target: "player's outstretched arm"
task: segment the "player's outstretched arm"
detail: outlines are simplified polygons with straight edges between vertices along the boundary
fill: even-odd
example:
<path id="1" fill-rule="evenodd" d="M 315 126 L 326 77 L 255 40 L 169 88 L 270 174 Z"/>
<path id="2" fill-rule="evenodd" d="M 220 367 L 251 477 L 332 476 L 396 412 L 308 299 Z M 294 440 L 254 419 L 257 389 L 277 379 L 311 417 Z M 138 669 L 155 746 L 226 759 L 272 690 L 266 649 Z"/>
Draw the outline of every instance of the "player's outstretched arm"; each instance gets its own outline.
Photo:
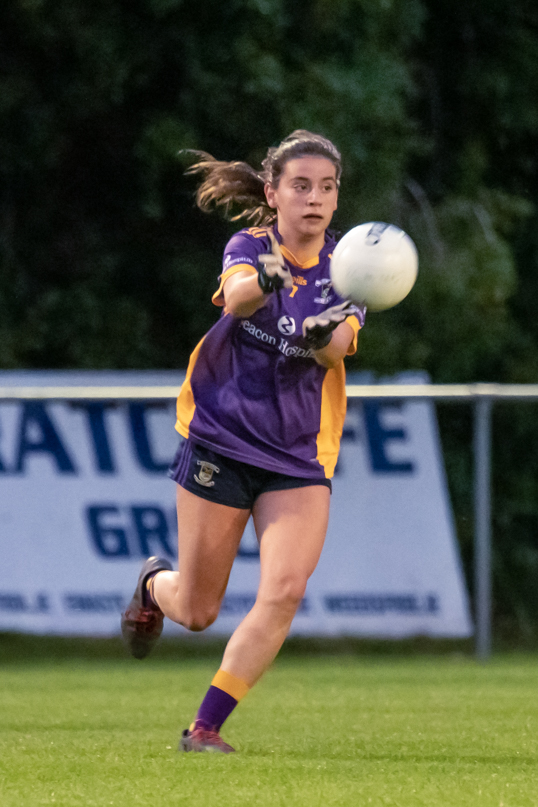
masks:
<path id="1" fill-rule="evenodd" d="M 269 232 L 272 248 L 270 253 L 260 255 L 257 276 L 247 272 L 238 272 L 226 280 L 223 288 L 226 310 L 234 316 L 243 318 L 250 316 L 264 304 L 267 295 L 284 288 L 292 288 L 293 284 L 292 276 L 286 266 L 277 241 L 273 234 Z"/>
<path id="2" fill-rule="evenodd" d="M 314 356 L 317 363 L 329 369 L 338 365 L 341 361 L 347 355 L 354 338 L 355 334 L 352 327 L 347 322 L 343 322 L 337 326 L 333 334 L 332 338 L 327 346 L 316 351 Z"/>
<path id="3" fill-rule="evenodd" d="M 341 304 L 332 307 L 317 316 L 308 317 L 304 320 L 302 329 L 306 344 L 313 350 L 316 361 L 323 366 L 329 368 L 337 365 L 346 355 L 354 336 L 353 328 L 345 322 L 346 318 L 357 311 L 351 302 L 347 301 Z"/>
<path id="4" fill-rule="evenodd" d="M 223 292 L 225 304 L 225 311 L 236 317 L 247 318 L 264 305 L 266 297 L 259 287 L 257 275 L 247 272 L 240 271 L 230 276 L 225 282 L 223 288 Z"/>

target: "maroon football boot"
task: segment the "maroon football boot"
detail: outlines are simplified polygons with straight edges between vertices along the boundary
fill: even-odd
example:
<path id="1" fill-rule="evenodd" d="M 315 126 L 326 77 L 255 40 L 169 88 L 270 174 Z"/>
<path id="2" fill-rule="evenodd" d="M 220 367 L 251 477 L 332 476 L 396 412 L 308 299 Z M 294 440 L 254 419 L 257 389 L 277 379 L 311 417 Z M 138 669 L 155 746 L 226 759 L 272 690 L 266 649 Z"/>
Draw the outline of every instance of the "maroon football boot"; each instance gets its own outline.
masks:
<path id="1" fill-rule="evenodd" d="M 192 731 L 187 729 L 183 731 L 178 750 L 184 752 L 192 751 L 197 752 L 220 753 L 234 753 L 235 749 L 230 745 L 223 741 L 217 731 L 199 727 L 195 727 Z"/>
<path id="2" fill-rule="evenodd" d="M 142 566 L 133 598 L 122 615 L 121 620 L 121 630 L 124 641 L 133 656 L 138 659 L 142 659 L 148 655 L 162 633 L 164 615 L 160 608 L 151 601 L 146 590 L 146 583 L 149 576 L 158 571 L 171 571 L 172 567 L 168 560 L 154 556 L 147 559 Z"/>

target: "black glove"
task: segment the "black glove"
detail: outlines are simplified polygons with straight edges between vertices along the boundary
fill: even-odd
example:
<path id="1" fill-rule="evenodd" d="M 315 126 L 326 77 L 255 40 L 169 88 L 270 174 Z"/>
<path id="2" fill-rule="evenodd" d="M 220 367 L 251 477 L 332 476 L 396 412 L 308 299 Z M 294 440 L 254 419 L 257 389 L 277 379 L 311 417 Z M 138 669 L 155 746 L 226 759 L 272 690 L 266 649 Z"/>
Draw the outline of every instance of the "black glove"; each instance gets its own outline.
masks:
<path id="1" fill-rule="evenodd" d="M 293 288 L 293 279 L 290 272 L 285 265 L 284 260 L 277 241 L 272 232 L 268 232 L 271 240 L 272 250 L 270 254 L 262 254 L 258 256 L 258 282 L 261 289 L 265 295 L 283 288 Z"/>
<path id="2" fill-rule="evenodd" d="M 319 350 L 327 346 L 332 338 L 332 333 L 340 323 L 356 311 L 355 307 L 349 300 L 328 309 L 317 316 L 311 316 L 306 318 L 303 322 L 302 331 L 307 347 L 314 350 Z"/>

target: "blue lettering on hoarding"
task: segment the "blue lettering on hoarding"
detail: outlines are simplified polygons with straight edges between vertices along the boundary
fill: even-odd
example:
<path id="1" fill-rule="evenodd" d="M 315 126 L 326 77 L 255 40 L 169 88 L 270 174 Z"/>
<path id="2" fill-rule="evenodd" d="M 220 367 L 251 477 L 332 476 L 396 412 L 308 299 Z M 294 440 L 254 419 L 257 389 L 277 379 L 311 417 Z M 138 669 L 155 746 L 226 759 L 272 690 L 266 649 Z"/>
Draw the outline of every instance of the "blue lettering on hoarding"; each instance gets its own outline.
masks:
<path id="1" fill-rule="evenodd" d="M 257 596 L 255 592 L 240 594 L 226 594 L 223 601 L 220 612 L 223 616 L 247 614 L 255 604 Z M 306 614 L 310 609 L 308 598 L 304 597 L 301 601 L 297 610 L 297 614 Z"/>
<path id="2" fill-rule="evenodd" d="M 121 613 L 124 607 L 124 602 L 121 594 L 68 593 L 63 598 L 65 610 L 70 611 L 94 614 L 97 613 Z"/>
<path id="3" fill-rule="evenodd" d="M 54 460 L 60 473 L 77 474 L 76 469 L 61 439 L 57 428 L 47 411 L 45 402 L 31 402 L 23 403 L 19 431 L 17 459 L 15 465 L 16 472 L 24 472 L 27 456 L 36 453 L 49 454 Z"/>
<path id="4" fill-rule="evenodd" d="M 154 458 L 152 454 L 147 428 L 146 417 L 146 410 L 151 409 L 168 409 L 168 403 L 164 402 L 134 402 L 129 404 L 128 408 L 131 431 L 137 458 L 141 466 L 146 470 L 152 473 L 161 473 L 167 471 L 171 460 L 167 462 L 157 462 Z"/>
<path id="5" fill-rule="evenodd" d="M 104 473 L 116 473 L 116 467 L 112 454 L 106 426 L 105 414 L 105 410 L 115 407 L 114 403 L 98 401 L 84 401 L 80 402 L 72 402 L 72 408 L 84 410 L 87 416 L 87 420 L 90 431 L 96 461 L 97 471 Z"/>
<path id="6" fill-rule="evenodd" d="M 28 605 L 26 599 L 22 594 L 14 593 L 0 593 L 0 610 L 14 612 L 23 612 L 28 610 Z"/>
<path id="7" fill-rule="evenodd" d="M 390 449 L 395 443 L 400 445 L 410 442 L 407 431 L 404 425 L 389 428 L 383 424 L 383 413 L 392 410 L 401 410 L 402 401 L 385 401 L 365 400 L 361 402 L 350 401 L 349 412 L 342 435 L 342 443 L 360 441 L 364 439 L 372 471 L 377 474 L 412 474 L 416 468 L 416 462 L 409 457 L 397 460 L 392 458 Z M 20 473 L 25 471 L 29 457 L 35 454 L 49 455 L 61 474 L 77 474 L 78 470 L 64 439 L 45 402 L 28 402 L 22 403 L 14 465 L 6 463 L 5 455 L 0 454 L 0 473 Z M 103 401 L 84 401 L 71 403 L 72 407 L 80 409 L 85 413 L 94 455 L 95 467 L 99 473 L 113 474 L 118 472 L 106 412 L 119 404 Z M 148 411 L 154 409 L 166 409 L 169 403 L 156 401 L 130 402 L 127 407 L 128 423 L 136 461 L 141 468 L 152 474 L 162 474 L 167 470 L 169 463 L 158 459 L 155 455 L 148 426 Z M 238 554 L 244 558 L 257 556 L 257 552 L 251 551 L 243 546 Z M 335 472 L 342 473 L 341 462 Z"/>
<path id="8" fill-rule="evenodd" d="M 254 605 L 256 600 L 256 594 L 254 593 L 242 594 L 227 594 L 224 598 L 221 608 L 220 613 L 224 615 L 244 614 L 250 611 Z"/>
<path id="9" fill-rule="evenodd" d="M 98 554 L 108 558 L 129 557 L 130 553 L 125 529 L 117 524 L 113 525 L 107 522 L 109 517 L 116 518 L 119 513 L 119 507 L 112 505 L 95 505 L 86 507 L 86 514 L 91 540 Z"/>
<path id="10" fill-rule="evenodd" d="M 160 507 L 152 506 L 133 506 L 131 509 L 133 519 L 136 530 L 140 548 L 140 553 L 144 558 L 157 553 L 159 544 L 164 553 L 172 558 L 175 555 L 169 543 L 169 529 L 167 520 L 165 514 Z M 151 547 L 157 543 L 157 548 Z"/>
<path id="11" fill-rule="evenodd" d="M 247 546 L 240 543 L 237 553 L 237 557 L 244 560 L 259 560 L 260 554 L 259 550 L 259 546 Z"/>
<path id="12" fill-rule="evenodd" d="M 381 594 L 347 593 L 349 594 L 328 595 L 324 597 L 324 603 L 325 609 L 332 613 L 374 616 L 384 615 L 388 613 L 396 613 L 402 615 L 431 614 L 438 614 L 440 610 L 440 602 L 437 594 L 428 594 L 423 596 L 412 593 L 407 594 Z"/>
<path id="13" fill-rule="evenodd" d="M 35 610 L 39 612 L 46 612 L 50 611 L 50 605 L 48 597 L 45 593 L 36 595 Z"/>
<path id="14" fill-rule="evenodd" d="M 430 613 L 437 613 L 440 609 L 439 597 L 434 594 L 426 595 L 424 603 L 424 610 Z"/>
<path id="15" fill-rule="evenodd" d="M 0 473 L 23 473 L 26 469 L 28 457 L 36 454 L 49 455 L 59 472 L 63 474 L 78 474 L 78 470 L 65 441 L 45 402 L 28 401 L 21 404 L 14 465 L 7 463 L 0 453 Z M 117 464 L 110 437 L 110 430 L 106 415 L 107 410 L 118 407 L 117 402 L 94 401 L 76 401 L 69 404 L 74 409 L 81 409 L 85 414 L 94 456 L 95 468 L 99 473 L 114 474 L 118 472 Z M 131 402 L 125 409 L 137 464 L 144 470 L 153 474 L 164 474 L 169 466 L 169 461 L 161 461 L 155 457 L 147 420 L 147 411 L 154 409 L 168 409 L 168 402 L 151 401 L 147 402 Z"/>
<path id="16" fill-rule="evenodd" d="M 37 594 L 33 603 L 26 595 L 16 592 L 0 592 L 0 611 L 4 611 L 20 613 L 48 613 L 51 609 L 48 595 L 41 593 Z"/>
<path id="17" fill-rule="evenodd" d="M 360 402 L 356 399 L 349 399 L 347 405 L 347 413 L 344 424 L 341 438 L 342 442 L 356 442 L 361 440 L 362 432 L 363 431 L 362 424 L 363 419 L 362 414 L 362 407 Z"/>
<path id="18" fill-rule="evenodd" d="M 412 474 L 415 470 L 415 463 L 410 459 L 397 462 L 391 460 L 388 452 L 391 442 L 397 441 L 401 443 L 408 442 L 409 438 L 406 430 L 402 427 L 389 429 L 383 425 L 383 412 L 390 408 L 398 410 L 403 406 L 401 401 L 352 400 L 348 403 L 348 415 L 345 422 L 342 435 L 342 444 L 361 441 L 365 438 L 365 442 L 371 469 L 375 474 Z M 342 474 L 344 468 L 341 456 L 334 471 L 336 475 Z"/>
<path id="19" fill-rule="evenodd" d="M 175 540 L 171 543 L 169 523 L 165 511 L 157 506 L 138 505 L 122 508 L 113 504 L 95 504 L 87 507 L 85 513 L 86 522 L 89 528 L 90 542 L 97 554 L 105 558 L 114 559 L 124 559 L 132 557 L 147 557 L 153 554 L 164 554 L 172 558 L 176 557 L 173 547 Z"/>
<path id="20" fill-rule="evenodd" d="M 414 472 L 415 466 L 410 460 L 397 462 L 392 461 L 387 454 L 387 443 L 394 441 L 406 442 L 408 439 L 406 431 L 402 428 L 396 428 L 388 429 L 383 426 L 381 419 L 381 414 L 388 409 L 400 410 L 403 404 L 399 401 L 381 402 L 364 400 L 363 404 L 367 438 L 370 455 L 371 468 L 376 473 L 392 473 L 409 474 Z"/>
<path id="21" fill-rule="evenodd" d="M 88 527 L 90 544 L 95 552 L 103 558 L 123 560 L 134 557 L 145 558 L 154 554 L 163 554 L 171 558 L 176 558 L 177 515 L 174 508 L 168 513 L 166 509 L 156 505 L 145 505 L 135 504 L 124 507 L 111 503 L 89 505 L 85 508 L 84 519 Z M 259 547 L 254 532 L 247 532 L 237 552 L 237 559 L 245 561 L 259 561 Z"/>

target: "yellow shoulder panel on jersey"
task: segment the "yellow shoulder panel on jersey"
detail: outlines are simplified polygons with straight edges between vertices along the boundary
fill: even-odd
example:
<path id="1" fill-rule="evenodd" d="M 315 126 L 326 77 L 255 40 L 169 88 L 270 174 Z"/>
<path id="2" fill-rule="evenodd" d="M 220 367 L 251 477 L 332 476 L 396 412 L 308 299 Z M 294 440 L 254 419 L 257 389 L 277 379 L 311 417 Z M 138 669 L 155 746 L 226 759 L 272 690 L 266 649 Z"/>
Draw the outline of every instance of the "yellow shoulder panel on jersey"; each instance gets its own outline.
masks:
<path id="1" fill-rule="evenodd" d="M 264 227 L 254 227 L 248 228 L 247 232 L 251 235 L 256 238 L 260 238 L 267 235 L 272 228 L 266 226 Z"/>
<path id="2" fill-rule="evenodd" d="M 219 282 L 219 287 L 212 297 L 212 302 L 217 306 L 221 307 L 225 305 L 223 290 L 224 282 L 232 275 L 238 272 L 246 271 L 251 274 L 257 274 L 256 268 L 250 264 L 236 264 L 228 269 L 220 275 Z"/>

